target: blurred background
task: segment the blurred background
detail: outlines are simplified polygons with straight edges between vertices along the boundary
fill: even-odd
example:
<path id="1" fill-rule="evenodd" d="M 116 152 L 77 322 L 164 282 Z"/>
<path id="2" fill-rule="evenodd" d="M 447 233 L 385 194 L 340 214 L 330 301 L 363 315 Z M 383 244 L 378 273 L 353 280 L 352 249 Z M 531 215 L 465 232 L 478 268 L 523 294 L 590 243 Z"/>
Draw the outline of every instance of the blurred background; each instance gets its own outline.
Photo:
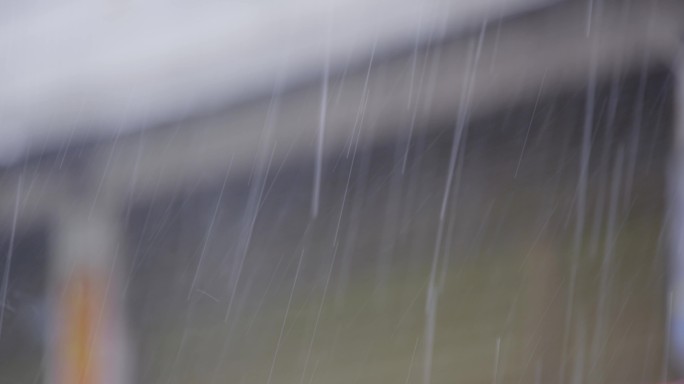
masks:
<path id="1" fill-rule="evenodd" d="M 29 0 L 0 3 L 0 383 L 82 384 L 185 383 L 671 383 L 684 378 L 684 125 L 682 118 L 680 43 L 684 30 L 684 3 L 674 0 L 303 0 L 243 2 Z"/>

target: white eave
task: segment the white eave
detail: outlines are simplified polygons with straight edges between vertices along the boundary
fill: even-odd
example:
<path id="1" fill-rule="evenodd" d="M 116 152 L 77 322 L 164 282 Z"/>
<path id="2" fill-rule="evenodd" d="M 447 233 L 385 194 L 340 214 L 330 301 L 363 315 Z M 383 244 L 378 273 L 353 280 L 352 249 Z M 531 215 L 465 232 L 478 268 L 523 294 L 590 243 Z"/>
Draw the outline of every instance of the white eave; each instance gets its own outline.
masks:
<path id="1" fill-rule="evenodd" d="M 0 5 L 0 157 L 0 163 L 8 164 L 21 157 L 28 150 L 62 145 L 69 141 L 117 134 L 184 117 L 198 108 L 229 105 L 242 99 L 271 92 L 275 84 L 285 87 L 295 82 L 319 76 L 327 59 L 336 67 L 368 58 L 374 48 L 386 50 L 412 46 L 417 39 L 428 40 L 447 30 L 472 27 L 488 18 L 495 19 L 552 2 L 548 0 L 331 0 L 325 1 L 309 0 L 237 2 L 150 1 L 130 1 L 126 2 L 67 0 L 53 2 L 35 1 L 10 5 Z"/>

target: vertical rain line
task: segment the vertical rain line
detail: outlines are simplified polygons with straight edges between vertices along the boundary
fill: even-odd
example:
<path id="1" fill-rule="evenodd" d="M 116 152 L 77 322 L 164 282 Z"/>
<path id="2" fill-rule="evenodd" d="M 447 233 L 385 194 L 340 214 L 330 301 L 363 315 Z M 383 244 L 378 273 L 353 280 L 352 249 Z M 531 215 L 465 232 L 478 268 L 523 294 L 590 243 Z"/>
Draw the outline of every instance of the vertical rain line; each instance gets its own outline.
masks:
<path id="1" fill-rule="evenodd" d="M 604 252 L 602 262 L 600 269 L 599 295 L 596 311 L 596 317 L 592 342 L 590 358 L 593 362 L 592 371 L 597 367 L 598 361 L 607 341 L 604 335 L 606 325 L 605 310 L 610 279 L 610 268 L 615 250 L 615 244 L 617 240 L 616 222 L 618 214 L 618 205 L 620 188 L 623 187 L 622 181 L 624 157 L 624 151 L 622 146 L 618 148 L 613 171 L 613 178 L 610 188 L 610 192 L 608 214 L 604 244 Z"/>
<path id="2" fill-rule="evenodd" d="M 532 112 L 526 133 L 524 139 L 523 144 L 514 175 L 516 179 L 522 162 L 525 151 L 529 137 L 530 132 L 532 127 L 541 95 L 543 90 L 547 72 L 545 72 L 542 78 L 538 91 Z"/>
<path id="3" fill-rule="evenodd" d="M 1 337 L 3 328 L 4 312 L 7 305 L 6 301 L 7 297 L 12 259 L 13 258 L 14 244 L 19 208 L 20 199 L 23 181 L 23 173 L 18 180 L 15 200 L 15 204 L 12 222 L 11 232 L 6 257 L 3 276 L 2 285 L 0 292 L 0 337 Z"/>
<path id="4" fill-rule="evenodd" d="M 317 313 L 311 338 L 309 344 L 307 354 L 305 359 L 303 371 L 300 384 L 303 384 L 307 372 L 312 350 L 317 337 L 321 317 L 328 293 L 330 282 L 332 278 L 332 274 L 336 263 L 338 250 L 338 237 L 347 201 L 348 193 L 352 175 L 355 168 L 355 163 L 359 138 L 361 133 L 359 128 L 354 147 L 353 155 L 348 174 L 345 189 L 337 222 L 332 247 L 332 255 L 329 267 L 327 273 L 321 300 Z"/>
<path id="5" fill-rule="evenodd" d="M 593 258 L 598 251 L 602 225 L 607 196 L 609 170 L 611 137 L 614 133 L 615 129 L 615 123 L 620 96 L 620 67 L 617 65 L 611 77 L 611 81 L 609 99 L 607 109 L 607 115 L 603 135 L 603 141 L 600 151 L 600 158 L 598 168 L 599 175 L 603 175 L 600 179 L 597 194 L 597 201 L 594 213 L 588 248 L 588 255 Z"/>
<path id="6" fill-rule="evenodd" d="M 203 262 L 205 258 L 208 246 L 214 232 L 214 227 L 221 205 L 226 185 L 231 171 L 233 161 L 233 157 L 232 155 L 224 177 L 219 194 L 217 198 L 207 231 L 203 242 L 199 258 L 190 288 L 188 294 L 187 300 L 189 301 L 195 288 Z"/>
<path id="7" fill-rule="evenodd" d="M 332 22 L 330 17 L 328 17 L 328 24 L 326 41 L 325 46 L 325 56 L 322 77 L 321 102 L 319 114 L 317 142 L 314 180 L 313 189 L 313 196 L 311 210 L 312 218 L 316 218 L 319 210 L 321 181 L 322 177 L 323 149 L 326 122 L 327 118 L 329 70 L 330 65 L 331 25 Z"/>
<path id="8" fill-rule="evenodd" d="M 663 362 L 661 370 L 661 382 L 665 382 L 669 379 L 669 374 L 670 352 L 671 346 L 670 346 L 672 330 L 673 302 L 673 292 L 669 290 L 667 299 L 666 318 L 666 327 L 665 331 L 666 335 L 665 340 L 665 345 L 663 349 Z"/>
<path id="9" fill-rule="evenodd" d="M 293 297 L 295 290 L 305 252 L 305 245 L 304 245 L 299 258 L 295 273 L 294 279 L 289 295 L 288 301 L 276 346 L 269 371 L 267 382 L 267 384 L 271 384 L 272 377 L 276 363 L 278 354 L 281 346 L 285 331 L 285 327 L 291 306 Z"/>
<path id="10" fill-rule="evenodd" d="M 441 250 L 441 245 L 444 234 L 444 224 L 448 202 L 451 191 L 455 168 L 463 135 L 468 119 L 468 111 L 470 104 L 470 97 L 476 73 L 487 23 L 482 24 L 475 51 L 474 58 L 469 62 L 466 81 L 461 93 L 458 115 L 452 144 L 447 177 L 439 217 L 439 221 L 432 261 L 430 275 L 426 297 L 425 350 L 422 383 L 427 384 L 431 383 L 432 358 L 434 351 L 434 337 L 436 325 L 437 304 L 439 291 L 436 281 L 437 267 Z"/>
<path id="11" fill-rule="evenodd" d="M 235 271 L 232 285 L 224 320 L 227 323 L 232 311 L 234 301 L 242 274 L 245 259 L 246 259 L 251 243 L 255 225 L 259 213 L 266 182 L 273 157 L 275 152 L 276 144 L 274 144 L 267 162 L 260 160 L 255 173 L 259 170 L 264 174 L 255 181 L 251 189 L 249 200 L 246 207 L 246 213 L 244 220 L 246 223 L 246 228 L 238 244 L 237 261 L 238 265 Z"/>
<path id="12" fill-rule="evenodd" d="M 570 325 L 572 317 L 575 286 L 577 277 L 577 265 L 582 246 L 582 238 L 584 230 L 586 210 L 586 201 L 588 177 L 588 171 L 591 149 L 591 133 L 593 129 L 594 110 L 595 106 L 596 80 L 596 65 L 595 63 L 596 55 L 594 54 L 591 61 L 589 71 L 589 79 L 587 87 L 585 105 L 585 112 L 583 124 L 582 139 L 582 145 L 580 155 L 580 166 L 577 189 L 577 213 L 574 231 L 573 240 L 572 262 L 570 274 L 570 280 L 567 305 L 565 315 L 561 359 L 559 373 L 559 383 L 563 383 L 565 378 L 566 355 L 569 341 Z"/>
<path id="13" fill-rule="evenodd" d="M 623 196 L 623 210 L 628 210 L 632 202 L 632 193 L 636 168 L 637 158 L 640 148 L 640 140 L 643 121 L 644 107 L 648 80 L 648 67 L 650 60 L 650 56 L 647 50 L 642 58 L 641 65 L 641 71 L 639 79 L 639 84 L 633 112 L 633 117 L 628 157 L 627 158 L 627 168 L 625 180 L 625 192 Z"/>
<path id="14" fill-rule="evenodd" d="M 280 111 L 282 78 L 283 73 L 279 71 L 276 79 L 267 111 L 262 134 L 262 142 L 258 152 L 254 167 L 250 177 L 250 191 L 243 220 L 246 225 L 241 233 L 237 246 L 237 267 L 231 275 L 230 281 L 231 289 L 223 322 L 227 323 L 232 311 L 233 305 L 242 275 L 244 263 L 250 248 L 255 225 L 262 205 L 262 201 L 277 144 L 273 138 L 273 131 Z M 269 147 L 271 149 L 270 154 L 266 160 Z M 252 177 L 256 178 L 252 185 Z"/>

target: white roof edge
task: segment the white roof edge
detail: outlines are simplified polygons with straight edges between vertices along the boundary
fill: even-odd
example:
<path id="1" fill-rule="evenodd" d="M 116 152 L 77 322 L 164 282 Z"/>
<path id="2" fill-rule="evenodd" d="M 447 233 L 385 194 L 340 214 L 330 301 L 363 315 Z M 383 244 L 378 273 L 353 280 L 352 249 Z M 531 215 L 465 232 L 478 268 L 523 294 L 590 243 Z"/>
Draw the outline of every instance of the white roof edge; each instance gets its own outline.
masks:
<path id="1" fill-rule="evenodd" d="M 376 46 L 381 49 L 411 44 L 416 38 L 425 40 L 447 28 L 470 27 L 486 18 L 493 19 L 552 3 L 548 0 L 427 0 L 423 2 L 387 0 L 331 0 L 327 3 L 313 0 L 249 6 L 239 3 L 211 3 L 200 8 L 164 3 L 117 5 L 107 2 L 68 1 L 43 13 L 28 13 L 12 19 L 0 19 L 0 108 L 0 163 L 10 164 L 31 149 L 57 146 L 86 137 L 111 136 L 184 116 L 200 105 L 226 105 L 258 92 L 268 92 L 280 75 L 285 82 L 319 75 L 327 59 L 339 66 L 368 57 Z"/>

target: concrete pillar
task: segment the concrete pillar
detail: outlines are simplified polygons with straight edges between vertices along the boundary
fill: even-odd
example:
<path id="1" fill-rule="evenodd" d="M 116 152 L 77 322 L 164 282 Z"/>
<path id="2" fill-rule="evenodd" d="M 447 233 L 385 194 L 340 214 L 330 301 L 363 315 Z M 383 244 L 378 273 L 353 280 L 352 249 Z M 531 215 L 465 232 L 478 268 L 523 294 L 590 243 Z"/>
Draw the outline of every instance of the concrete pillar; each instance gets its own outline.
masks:
<path id="1" fill-rule="evenodd" d="M 74 202 L 60 208 L 51 228 L 50 306 L 52 315 L 48 353 L 48 365 L 47 382 L 51 384 L 124 384 L 129 383 L 129 353 L 125 330 L 124 311 L 120 274 L 122 267 L 121 227 L 116 212 L 83 202 Z"/>
<path id="2" fill-rule="evenodd" d="M 675 123 L 674 136 L 669 175 L 670 198 L 668 212 L 671 216 L 670 227 L 671 244 L 667 275 L 668 283 L 668 292 L 666 306 L 666 335 L 667 339 L 665 343 L 663 376 L 667 376 L 672 369 L 680 374 L 684 373 L 684 61 L 680 55 L 674 66 L 676 78 L 675 103 Z"/>

